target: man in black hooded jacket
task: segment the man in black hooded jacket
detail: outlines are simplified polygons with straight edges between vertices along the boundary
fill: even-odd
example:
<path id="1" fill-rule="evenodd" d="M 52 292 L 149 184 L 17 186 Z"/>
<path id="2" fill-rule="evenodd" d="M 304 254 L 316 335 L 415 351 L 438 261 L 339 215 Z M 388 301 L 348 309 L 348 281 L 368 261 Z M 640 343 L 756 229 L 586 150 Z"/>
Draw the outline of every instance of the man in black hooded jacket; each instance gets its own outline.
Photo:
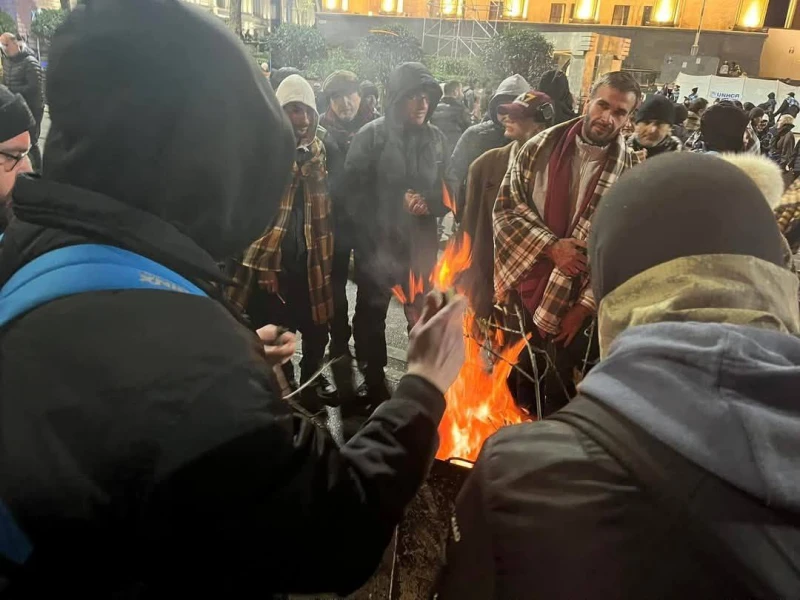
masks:
<path id="1" fill-rule="evenodd" d="M 261 234 L 274 215 L 294 156 L 294 135 L 269 85 L 242 45 L 220 20 L 187 3 L 161 0 L 106 0 L 75 9 L 53 39 L 48 76 L 52 123 L 43 178 L 20 176 L 14 194 L 14 218 L 5 233 L 0 254 L 0 285 L 22 267 L 53 249 L 89 243 L 110 245 L 118 255 L 126 250 L 154 260 L 204 291 L 207 297 L 158 288 L 83 292 L 44 303 L 7 324 L 0 332 L 0 404 L 3 432 L 0 453 L 0 521 L 5 533 L 12 517 L 32 545 L 32 554 L 0 557 L 0 585 L 17 598 L 266 597 L 275 592 L 350 592 L 363 583 L 377 566 L 394 528 L 433 461 L 446 389 L 461 364 L 446 357 L 463 355 L 459 300 L 440 309 L 431 298 L 410 346 L 409 371 L 394 394 L 344 447 L 337 447 L 328 432 L 293 414 L 280 398 L 269 357 L 286 358 L 286 348 L 266 345 L 224 305 L 218 261 L 241 250 Z M 275 342 L 275 332 L 260 331 L 263 341 Z M 432 363 L 433 349 L 445 362 Z"/>
<path id="2" fill-rule="evenodd" d="M 595 215 L 589 249 L 595 298 L 600 301 L 598 323 L 602 361 L 583 379 L 577 399 L 545 421 L 504 428 L 488 440 L 457 501 L 445 568 L 438 586 L 438 600 L 595 599 L 703 599 L 800 598 L 800 406 L 796 400 L 800 377 L 800 321 L 797 276 L 785 268 L 782 239 L 764 194 L 742 169 L 713 156 L 674 152 L 649 161 L 623 175 L 604 198 Z"/>
<path id="3" fill-rule="evenodd" d="M 387 361 L 385 321 L 394 286 L 402 286 L 409 329 L 417 319 L 421 296 L 414 291 L 430 289 L 429 278 L 437 259 L 438 241 L 436 217 L 444 216 L 448 210 L 444 203 L 444 175 L 447 164 L 447 142 L 443 133 L 429 122 L 442 94 L 441 88 L 422 63 L 403 63 L 392 72 L 387 87 L 385 116 L 368 123 L 356 135 L 347 154 L 345 166 L 346 189 L 352 190 L 359 208 L 351 213 L 361 215 L 359 248 L 358 293 L 353 325 L 356 356 L 364 371 L 367 396 L 374 402 L 388 398 L 384 372 Z"/>

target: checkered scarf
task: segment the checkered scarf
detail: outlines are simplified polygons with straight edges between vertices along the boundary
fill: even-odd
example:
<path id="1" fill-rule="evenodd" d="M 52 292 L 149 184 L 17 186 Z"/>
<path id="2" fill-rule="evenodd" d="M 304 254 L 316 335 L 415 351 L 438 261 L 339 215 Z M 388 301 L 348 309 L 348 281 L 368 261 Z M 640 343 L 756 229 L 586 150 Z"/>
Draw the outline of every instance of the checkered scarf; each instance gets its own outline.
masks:
<path id="1" fill-rule="evenodd" d="M 312 157 L 300 165 L 294 163 L 292 181 L 283 194 L 277 213 L 272 225 L 261 238 L 252 243 L 245 253 L 241 265 L 234 278 L 239 287 L 230 289 L 229 299 L 242 310 L 246 309 L 250 286 L 255 275 L 257 285 L 265 287 L 268 273 L 279 273 L 281 269 L 281 245 L 291 213 L 298 187 L 302 181 L 305 200 L 304 234 L 308 255 L 308 282 L 313 321 L 318 324 L 326 324 L 333 315 L 333 301 L 331 283 L 332 260 L 334 239 L 331 221 L 331 203 L 326 184 L 326 160 L 323 143 L 315 137 L 308 147 Z"/>
<path id="2" fill-rule="evenodd" d="M 517 287 L 545 250 L 558 239 L 547 227 L 532 200 L 535 174 L 547 168 L 551 153 L 561 139 L 581 118 L 551 128 L 529 140 L 518 153 L 504 179 L 499 191 L 493 214 L 493 226 L 495 238 L 495 294 L 500 299 L 505 298 L 509 291 Z M 555 267 L 551 273 L 541 301 L 533 316 L 534 323 L 542 330 L 554 335 L 558 333 L 562 317 L 577 301 L 595 312 L 596 306 L 589 284 L 588 274 L 572 278 Z M 581 240 L 588 239 L 593 214 L 601 198 L 624 170 L 640 162 L 626 146 L 623 137 L 619 136 L 610 145 L 608 157 L 593 194 L 576 223 L 571 237 Z"/>

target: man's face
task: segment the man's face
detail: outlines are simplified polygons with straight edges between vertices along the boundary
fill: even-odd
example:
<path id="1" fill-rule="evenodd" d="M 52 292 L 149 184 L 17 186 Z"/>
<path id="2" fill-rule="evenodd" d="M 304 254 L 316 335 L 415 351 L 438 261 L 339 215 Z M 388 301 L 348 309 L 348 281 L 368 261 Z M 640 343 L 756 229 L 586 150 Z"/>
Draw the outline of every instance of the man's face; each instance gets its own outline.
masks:
<path id="1" fill-rule="evenodd" d="M 305 140 L 309 133 L 310 127 L 313 121 L 313 116 L 309 107 L 302 103 L 298 102 L 290 102 L 283 107 L 292 124 L 296 138 L 298 142 Z"/>
<path id="2" fill-rule="evenodd" d="M 460 85 L 455 91 L 453 95 L 454 99 L 462 100 L 464 96 L 463 91 L 463 89 Z"/>
<path id="3" fill-rule="evenodd" d="M 3 51 L 7 56 L 12 57 L 19 53 L 19 46 L 17 42 L 13 36 L 4 34 L 0 38 L 0 45 Z"/>
<path id="4" fill-rule="evenodd" d="M 29 132 L 25 132 L 15 137 L 0 143 L 0 201 L 7 203 L 10 198 L 15 182 L 17 175 L 21 173 L 28 173 L 32 171 L 31 163 L 27 155 L 31 144 Z"/>
<path id="5" fill-rule="evenodd" d="M 636 106 L 638 99 L 634 92 L 623 92 L 606 85 L 601 85 L 587 103 L 582 132 L 584 138 L 594 144 L 599 145 L 606 145 L 617 136 L 627 120 L 631 112 Z"/>
<path id="6" fill-rule="evenodd" d="M 638 139 L 642 146 L 647 147 L 654 147 L 667 137 L 671 131 L 671 125 L 660 121 L 650 120 L 652 121 L 641 121 L 636 123 L 635 128 L 635 132 Z"/>
<path id="7" fill-rule="evenodd" d="M 330 104 L 333 111 L 337 118 L 344 122 L 349 122 L 353 120 L 359 109 L 361 102 L 361 98 L 357 91 L 349 94 L 333 94 L 330 99 Z"/>
<path id="8" fill-rule="evenodd" d="M 374 110 L 377 104 L 377 100 L 376 96 L 372 95 L 366 95 L 362 100 L 365 104 L 370 110 Z"/>
<path id="9" fill-rule="evenodd" d="M 421 91 L 412 93 L 401 102 L 401 114 L 405 123 L 409 125 L 421 126 L 425 122 L 430 104 L 430 100 L 427 92 Z"/>
<path id="10" fill-rule="evenodd" d="M 760 119 L 756 125 L 756 130 L 760 133 L 766 131 L 768 127 L 769 123 L 769 121 L 767 117 L 763 117 L 765 118 Z"/>
<path id="11" fill-rule="evenodd" d="M 508 115 L 499 115 L 499 119 L 505 128 L 504 135 L 507 139 L 515 141 L 524 142 L 543 130 L 545 128 L 544 124 L 536 122 L 533 118 L 515 118 Z"/>

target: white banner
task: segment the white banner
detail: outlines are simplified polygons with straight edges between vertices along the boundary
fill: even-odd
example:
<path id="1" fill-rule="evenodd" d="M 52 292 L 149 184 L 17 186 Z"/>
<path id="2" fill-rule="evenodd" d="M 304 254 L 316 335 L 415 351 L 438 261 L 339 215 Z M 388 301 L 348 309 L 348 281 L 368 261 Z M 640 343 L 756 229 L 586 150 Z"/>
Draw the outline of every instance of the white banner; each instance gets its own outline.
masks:
<path id="1" fill-rule="evenodd" d="M 676 84 L 680 85 L 680 100 L 689 95 L 693 87 L 698 87 L 698 95 L 712 102 L 717 99 L 744 102 L 751 102 L 756 105 L 766 102 L 768 98 L 768 94 L 774 92 L 779 105 L 789 92 L 795 92 L 800 100 L 800 87 L 791 86 L 775 80 L 742 77 L 736 78 L 713 76 L 692 76 L 681 73 L 676 80 Z"/>

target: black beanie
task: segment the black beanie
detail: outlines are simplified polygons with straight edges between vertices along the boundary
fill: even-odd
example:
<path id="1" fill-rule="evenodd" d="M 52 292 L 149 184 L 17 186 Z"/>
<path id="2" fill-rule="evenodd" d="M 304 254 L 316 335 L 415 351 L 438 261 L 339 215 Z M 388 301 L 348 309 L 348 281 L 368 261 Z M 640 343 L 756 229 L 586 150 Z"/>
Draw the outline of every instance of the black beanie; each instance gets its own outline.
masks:
<path id="1" fill-rule="evenodd" d="M 323 92 L 329 97 L 336 94 L 347 95 L 359 91 L 359 83 L 356 74 L 350 71 L 344 70 L 337 70 L 330 74 L 325 80 L 323 84 Z"/>
<path id="2" fill-rule="evenodd" d="M 9 140 L 35 127 L 35 121 L 25 101 L 21 95 L 13 93 L 5 85 L 0 85 L 0 142 Z"/>
<path id="3" fill-rule="evenodd" d="M 684 123 L 688 117 L 688 109 L 682 104 L 674 104 L 675 115 L 675 119 L 674 124 L 679 125 Z"/>
<path id="4" fill-rule="evenodd" d="M 722 152 L 742 152 L 744 145 L 744 134 L 749 122 L 749 117 L 743 110 L 730 103 L 721 103 L 710 107 L 701 117 L 701 132 L 707 149 Z"/>
<path id="5" fill-rule="evenodd" d="M 675 110 L 673 102 L 665 96 L 659 94 L 651 96 L 645 101 L 637 111 L 636 122 L 649 121 L 657 121 L 670 124 L 673 124 L 675 119 Z"/>
<path id="6" fill-rule="evenodd" d="M 653 158 L 626 173 L 605 195 L 594 217 L 589 244 L 592 285 L 595 297 L 599 301 L 631 278 L 653 267 L 681 257 L 715 254 L 728 254 L 753 256 L 780 266 L 784 264 L 782 243 L 776 220 L 763 194 L 749 176 L 740 168 L 718 157 L 693 153 L 668 153 Z"/>

